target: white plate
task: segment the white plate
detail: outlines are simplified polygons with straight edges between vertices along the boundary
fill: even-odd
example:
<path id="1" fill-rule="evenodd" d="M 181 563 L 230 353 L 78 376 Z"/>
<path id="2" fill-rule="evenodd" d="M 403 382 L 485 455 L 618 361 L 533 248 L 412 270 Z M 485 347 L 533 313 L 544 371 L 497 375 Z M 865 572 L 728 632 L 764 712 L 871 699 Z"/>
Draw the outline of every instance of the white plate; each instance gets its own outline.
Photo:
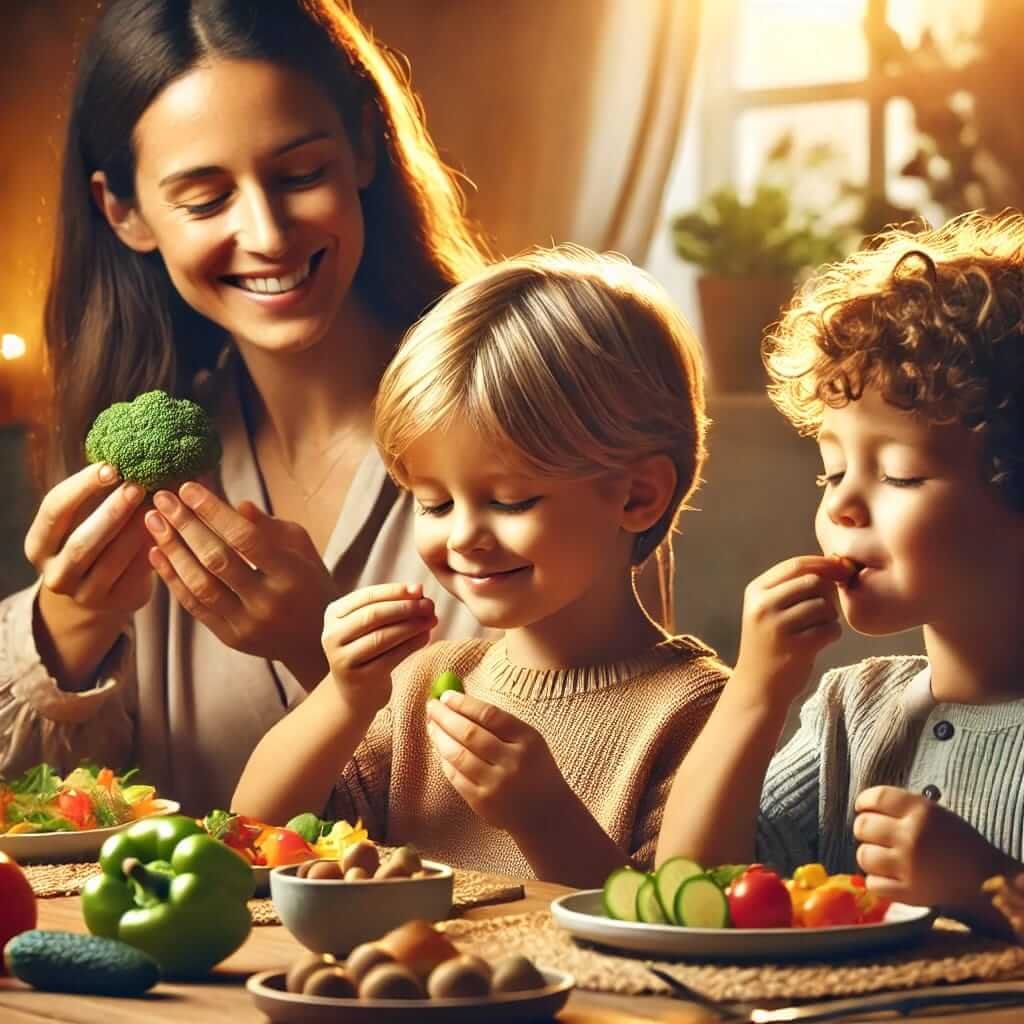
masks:
<path id="1" fill-rule="evenodd" d="M 286 992 L 284 971 L 265 971 L 248 978 L 246 986 L 259 1010 L 277 1024 L 380 1024 L 418 1024 L 422 1021 L 443 1024 L 471 1024 L 547 1020 L 564 1006 L 575 983 L 574 978 L 565 972 L 540 968 L 547 984 L 544 988 L 519 992 L 502 993 L 483 998 L 419 1000 L 349 999 L 329 998 Z"/>
<path id="2" fill-rule="evenodd" d="M 883 922 L 876 924 L 815 928 L 737 929 L 733 928 L 709 929 L 619 921 L 605 916 L 602 905 L 602 890 L 586 890 L 553 900 L 551 908 L 555 921 L 577 938 L 607 946 L 654 955 L 703 959 L 753 960 L 790 959 L 823 959 L 836 955 L 903 946 L 924 936 L 930 928 L 935 913 L 930 909 L 895 903 L 891 905 Z"/>
<path id="3" fill-rule="evenodd" d="M 27 833 L 12 835 L 0 834 L 0 852 L 6 853 L 22 864 L 40 862 L 95 861 L 105 839 L 133 825 L 137 819 L 132 820 L 110 827 L 69 832 L 53 832 Z M 153 801 L 160 807 L 149 816 L 176 814 L 180 809 L 180 803 L 171 800 L 157 799 Z"/>

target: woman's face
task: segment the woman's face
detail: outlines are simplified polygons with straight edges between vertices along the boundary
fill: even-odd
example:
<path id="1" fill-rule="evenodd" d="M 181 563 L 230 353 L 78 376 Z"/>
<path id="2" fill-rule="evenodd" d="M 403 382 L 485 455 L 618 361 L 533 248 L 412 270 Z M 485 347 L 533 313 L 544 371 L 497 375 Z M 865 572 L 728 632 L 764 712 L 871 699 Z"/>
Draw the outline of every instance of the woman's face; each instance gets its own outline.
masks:
<path id="1" fill-rule="evenodd" d="M 304 74 L 262 61 L 219 60 L 195 69 L 171 83 L 144 112 L 135 129 L 136 177 L 135 234 L 118 233 L 136 249 L 158 249 L 175 287 L 190 306 L 228 331 L 237 341 L 276 351 L 298 351 L 317 343 L 331 327 L 346 299 L 363 252 L 364 229 L 359 193 L 373 175 L 373 154 L 355 153 L 335 104 Z"/>

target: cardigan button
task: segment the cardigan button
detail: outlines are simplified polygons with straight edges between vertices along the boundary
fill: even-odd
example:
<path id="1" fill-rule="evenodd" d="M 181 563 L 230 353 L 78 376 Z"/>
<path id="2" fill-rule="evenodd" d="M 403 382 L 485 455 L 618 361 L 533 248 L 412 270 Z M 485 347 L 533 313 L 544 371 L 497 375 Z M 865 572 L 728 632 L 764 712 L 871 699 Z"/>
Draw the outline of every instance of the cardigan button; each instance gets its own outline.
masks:
<path id="1" fill-rule="evenodd" d="M 941 741 L 945 741 L 951 739 L 955 732 L 954 726 L 948 721 L 943 720 L 935 724 L 933 728 L 933 733 L 936 738 Z"/>
<path id="2" fill-rule="evenodd" d="M 938 788 L 932 784 L 924 786 L 922 793 L 927 799 L 934 801 L 939 801 L 941 794 Z"/>

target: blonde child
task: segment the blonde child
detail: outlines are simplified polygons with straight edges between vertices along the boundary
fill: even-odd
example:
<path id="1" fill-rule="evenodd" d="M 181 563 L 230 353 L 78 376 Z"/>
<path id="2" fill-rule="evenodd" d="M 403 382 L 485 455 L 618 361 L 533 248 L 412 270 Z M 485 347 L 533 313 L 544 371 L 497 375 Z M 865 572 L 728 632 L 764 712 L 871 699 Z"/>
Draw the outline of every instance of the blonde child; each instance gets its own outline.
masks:
<path id="1" fill-rule="evenodd" d="M 667 547 L 678 514 L 700 479 L 706 426 L 700 354 L 696 340 L 652 278 L 621 259 L 567 246 L 503 262 L 453 290 L 410 332 L 384 377 L 376 406 L 376 441 L 393 476 L 417 501 L 416 548 L 433 574 L 483 625 L 506 631 L 499 642 L 475 640 L 426 645 L 437 618 L 418 586 L 384 585 L 366 588 L 328 606 L 322 640 L 332 671 L 255 749 L 235 793 L 234 808 L 275 822 L 310 808 L 366 823 L 374 839 L 392 844 L 414 842 L 424 851 L 454 865 L 593 886 L 628 859 L 650 865 L 665 797 L 679 761 L 705 721 L 725 678 L 713 652 L 692 637 L 668 635 L 642 611 L 633 584 L 633 572 L 660 546 Z M 433 679 L 445 669 L 460 675 L 466 691 L 427 701 Z"/>
<path id="2" fill-rule="evenodd" d="M 822 861 L 830 871 L 861 871 L 871 889 L 890 899 L 942 907 L 982 924 L 991 910 L 979 887 L 987 876 L 1016 872 L 1024 847 L 1024 512 L 1024 216 L 965 215 L 939 230 L 913 234 L 895 228 L 804 286 L 767 345 L 771 398 L 801 432 L 816 435 L 823 464 L 816 534 L 824 556 L 800 556 L 773 567 L 746 587 L 740 655 L 721 700 L 679 771 L 666 810 L 657 859 L 681 852 L 707 862 L 767 861 L 787 872 L 803 862 Z M 802 711 L 799 731 L 772 757 L 789 707 L 807 684 L 816 654 L 840 635 L 837 605 L 853 630 L 878 636 L 922 626 L 927 657 L 874 658 L 827 673 Z"/>

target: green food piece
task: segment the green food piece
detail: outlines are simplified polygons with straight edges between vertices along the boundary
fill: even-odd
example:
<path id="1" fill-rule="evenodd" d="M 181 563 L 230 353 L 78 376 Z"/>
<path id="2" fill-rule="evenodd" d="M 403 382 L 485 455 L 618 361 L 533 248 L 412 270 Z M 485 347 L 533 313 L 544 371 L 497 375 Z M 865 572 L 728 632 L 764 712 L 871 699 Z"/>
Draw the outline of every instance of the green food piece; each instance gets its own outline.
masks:
<path id="1" fill-rule="evenodd" d="M 657 893 L 654 876 L 649 876 L 646 881 L 642 884 L 637 892 L 636 901 L 636 917 L 638 921 L 647 923 L 662 924 L 670 922 L 662 907 Z"/>
<path id="2" fill-rule="evenodd" d="M 322 820 L 315 814 L 311 812 L 305 812 L 290 819 L 284 827 L 299 834 L 306 842 L 311 844 L 316 843 L 323 833 L 331 828 L 332 822 Z"/>
<path id="3" fill-rule="evenodd" d="M 666 917 L 675 923 L 674 912 L 676 895 L 679 889 L 688 878 L 703 874 L 704 870 L 697 862 L 678 855 L 666 861 L 655 871 L 655 886 L 658 897 Z"/>
<path id="4" fill-rule="evenodd" d="M 709 875 L 695 875 L 684 881 L 676 894 L 674 909 L 674 917 L 679 925 L 694 928 L 727 928 L 730 923 L 728 904 L 725 894 Z"/>
<path id="5" fill-rule="evenodd" d="M 430 693 L 430 699 L 439 699 L 443 693 L 450 690 L 462 693 L 464 692 L 463 682 L 459 676 L 450 670 L 446 670 L 436 677 L 431 686 Z"/>
<path id="6" fill-rule="evenodd" d="M 125 943 L 108 938 L 57 931 L 32 930 L 21 933 L 10 940 L 4 950 L 4 960 L 9 973 L 35 988 L 48 991 L 115 996 L 137 996 L 148 990 L 160 979 L 160 968 L 153 958 Z"/>
<path id="7" fill-rule="evenodd" d="M 131 402 L 116 402 L 98 415 L 88 433 L 85 443 L 86 458 L 90 463 L 107 462 L 116 467 L 124 480 L 136 482 L 149 492 L 199 476 L 217 466 L 221 456 L 220 440 L 208 416 L 200 406 L 187 399 L 175 399 L 163 391 L 156 390 L 141 394 Z"/>
<path id="8" fill-rule="evenodd" d="M 200 977 L 238 948 L 249 934 L 251 922 L 246 900 L 253 894 L 253 873 L 248 863 L 223 843 L 203 833 L 197 821 L 181 816 L 147 818 L 105 841 L 99 854 L 102 873 L 87 880 L 82 892 L 83 915 L 91 933 L 120 940 L 144 951 L 157 961 L 166 977 L 185 978 Z"/>
<path id="9" fill-rule="evenodd" d="M 745 864 L 725 864 L 710 869 L 706 872 L 712 880 L 723 890 L 727 890 L 735 879 L 746 871 L 749 865 Z"/>
<path id="10" fill-rule="evenodd" d="M 602 902 L 607 916 L 618 920 L 637 921 L 637 898 L 640 888 L 650 880 L 647 874 L 629 867 L 624 867 L 615 870 L 611 873 L 605 883 L 602 894 Z"/>

